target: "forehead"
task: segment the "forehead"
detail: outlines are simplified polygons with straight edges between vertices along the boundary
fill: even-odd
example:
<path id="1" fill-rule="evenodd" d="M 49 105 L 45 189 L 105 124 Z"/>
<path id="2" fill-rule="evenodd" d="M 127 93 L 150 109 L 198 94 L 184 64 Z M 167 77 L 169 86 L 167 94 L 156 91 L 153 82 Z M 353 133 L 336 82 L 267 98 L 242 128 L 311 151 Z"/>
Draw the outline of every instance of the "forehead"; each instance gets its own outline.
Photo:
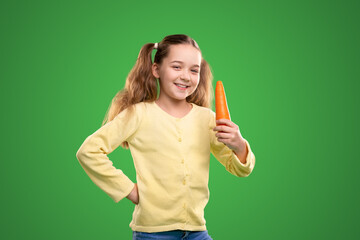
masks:
<path id="1" fill-rule="evenodd" d="M 201 61 L 201 55 L 200 51 L 191 45 L 187 44 L 181 44 L 179 45 L 173 45 L 169 47 L 170 49 L 168 57 L 166 59 L 168 63 L 172 62 L 173 61 L 178 61 L 182 62 L 186 65 L 190 65 L 191 66 L 196 65 L 200 65 Z"/>

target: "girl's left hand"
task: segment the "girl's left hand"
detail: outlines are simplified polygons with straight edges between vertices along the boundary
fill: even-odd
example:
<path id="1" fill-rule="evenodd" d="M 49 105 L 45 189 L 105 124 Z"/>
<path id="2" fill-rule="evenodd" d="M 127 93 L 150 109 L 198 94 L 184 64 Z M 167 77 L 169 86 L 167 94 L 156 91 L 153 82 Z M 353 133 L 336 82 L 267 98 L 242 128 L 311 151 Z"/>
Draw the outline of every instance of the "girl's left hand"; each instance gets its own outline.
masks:
<path id="1" fill-rule="evenodd" d="M 231 149 L 237 154 L 241 154 L 242 152 L 246 150 L 246 144 L 244 139 L 241 134 L 237 125 L 230 120 L 226 119 L 220 119 L 215 121 L 217 126 L 212 130 L 217 131 L 218 131 L 215 135 L 218 139 L 218 141 L 223 143 Z M 224 124 L 225 125 L 220 125 L 220 124 Z"/>

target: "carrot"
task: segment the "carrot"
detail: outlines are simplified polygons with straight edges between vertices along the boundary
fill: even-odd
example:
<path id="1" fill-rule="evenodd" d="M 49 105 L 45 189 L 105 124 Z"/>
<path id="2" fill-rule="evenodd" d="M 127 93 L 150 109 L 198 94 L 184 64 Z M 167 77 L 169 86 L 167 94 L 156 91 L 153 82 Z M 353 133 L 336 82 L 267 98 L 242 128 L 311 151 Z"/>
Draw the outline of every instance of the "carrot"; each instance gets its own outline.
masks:
<path id="1" fill-rule="evenodd" d="M 223 85 L 221 81 L 217 81 L 215 91 L 215 98 L 216 116 L 216 120 L 221 119 L 226 119 L 230 120 L 230 115 L 227 104 L 225 92 Z"/>

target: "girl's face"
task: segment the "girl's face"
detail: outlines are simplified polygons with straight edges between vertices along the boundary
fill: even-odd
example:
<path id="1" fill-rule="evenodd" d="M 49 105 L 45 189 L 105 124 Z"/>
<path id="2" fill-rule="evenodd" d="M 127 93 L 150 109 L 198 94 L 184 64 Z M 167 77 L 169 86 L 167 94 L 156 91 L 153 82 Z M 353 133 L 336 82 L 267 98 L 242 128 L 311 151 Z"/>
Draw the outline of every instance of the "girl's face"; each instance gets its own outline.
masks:
<path id="1" fill-rule="evenodd" d="M 159 99 L 166 100 L 177 101 L 186 101 L 186 97 L 192 94 L 196 89 L 198 85 L 200 77 L 200 66 L 202 57 L 200 51 L 194 47 L 188 44 L 182 44 L 178 45 L 174 45 L 170 46 L 169 55 L 165 58 L 160 66 L 154 62 L 153 67 L 153 75 L 159 79 L 160 88 L 160 92 Z"/>

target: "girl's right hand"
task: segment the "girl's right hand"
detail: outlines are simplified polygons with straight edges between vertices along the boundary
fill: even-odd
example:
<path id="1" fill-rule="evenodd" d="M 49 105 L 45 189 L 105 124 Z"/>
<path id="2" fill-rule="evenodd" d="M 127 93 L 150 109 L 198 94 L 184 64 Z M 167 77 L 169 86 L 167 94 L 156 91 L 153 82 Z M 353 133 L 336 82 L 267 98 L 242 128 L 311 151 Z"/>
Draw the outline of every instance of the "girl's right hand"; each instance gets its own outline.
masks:
<path id="1" fill-rule="evenodd" d="M 133 189 L 130 194 L 125 198 L 127 198 L 133 202 L 134 204 L 138 204 L 139 202 L 139 196 L 138 192 L 137 183 L 135 183 L 135 185 Z"/>

